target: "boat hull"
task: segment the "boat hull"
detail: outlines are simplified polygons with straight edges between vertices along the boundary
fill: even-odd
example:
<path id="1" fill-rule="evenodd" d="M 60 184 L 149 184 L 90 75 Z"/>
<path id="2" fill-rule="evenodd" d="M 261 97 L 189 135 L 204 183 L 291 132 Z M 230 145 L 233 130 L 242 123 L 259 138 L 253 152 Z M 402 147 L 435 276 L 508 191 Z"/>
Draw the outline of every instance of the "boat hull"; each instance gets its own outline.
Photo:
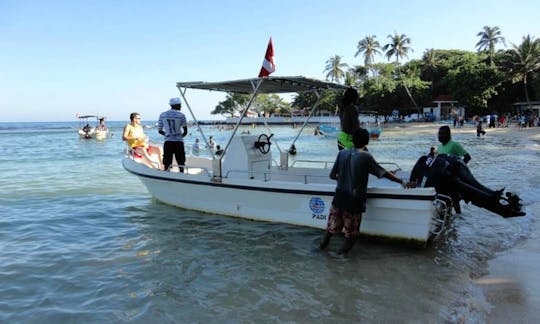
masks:
<path id="1" fill-rule="evenodd" d="M 92 130 L 89 132 L 84 132 L 83 130 L 79 130 L 78 133 L 80 138 L 83 139 L 91 139 L 102 140 L 106 139 L 108 135 L 108 131 L 106 129 L 105 131 L 101 130 Z"/>
<path id="2" fill-rule="evenodd" d="M 320 229 L 326 229 L 328 215 L 335 188 L 335 182 L 306 184 L 300 182 L 274 181 L 240 178 L 223 179 L 219 182 L 213 182 L 208 171 L 201 171 L 196 174 L 190 174 L 174 172 L 166 172 L 149 168 L 126 157 L 122 164 L 127 171 L 137 176 L 156 199 L 167 204 L 187 209 L 260 221 L 283 223 Z M 362 219 L 361 233 L 366 235 L 419 242 L 424 244 L 440 230 L 439 212 L 436 207 L 436 194 L 433 188 L 410 189 L 406 190 L 399 188 L 369 188 L 368 194 L 367 210 Z"/>

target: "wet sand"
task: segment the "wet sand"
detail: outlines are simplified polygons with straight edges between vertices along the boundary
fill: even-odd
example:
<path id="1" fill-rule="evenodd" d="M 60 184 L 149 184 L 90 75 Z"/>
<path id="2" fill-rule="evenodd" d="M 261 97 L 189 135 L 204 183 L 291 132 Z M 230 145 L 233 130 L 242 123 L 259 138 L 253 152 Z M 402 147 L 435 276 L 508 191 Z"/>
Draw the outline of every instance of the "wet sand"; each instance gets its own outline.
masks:
<path id="1" fill-rule="evenodd" d="M 540 282 L 539 278 L 540 268 L 540 232 L 538 225 L 540 202 L 536 202 L 527 209 L 534 212 L 525 217 L 535 217 L 535 228 L 528 239 L 520 245 L 498 255 L 489 262 L 488 275 L 477 279 L 475 283 L 480 286 L 487 300 L 493 307 L 487 318 L 487 323 L 540 323 Z M 519 131 L 515 129 L 503 129 L 504 132 L 512 131 L 518 136 L 526 136 L 540 144 L 540 127 Z"/>
<path id="2" fill-rule="evenodd" d="M 521 244 L 509 250 L 502 252 L 488 262 L 488 274 L 475 280 L 474 283 L 480 287 L 484 294 L 487 301 L 492 307 L 486 319 L 487 323 L 540 323 L 540 231 L 538 227 L 540 202 L 535 202 L 528 207 L 529 214 L 525 217 L 535 217 L 535 228 L 529 237 Z M 536 142 L 540 147 L 540 127 L 528 128 L 519 130 L 512 124 L 509 128 L 486 129 L 488 136 L 498 136 L 512 131 L 512 136 L 524 136 Z M 474 128 L 469 125 L 461 129 L 452 129 L 452 133 L 462 133 L 475 132 Z M 426 128 L 432 127 L 435 134 L 440 125 L 425 126 L 418 124 L 411 127 Z M 531 161 L 532 164 L 538 161 Z"/>
<path id="3" fill-rule="evenodd" d="M 487 318 L 487 323 L 540 323 L 540 281 L 538 280 L 540 271 L 540 232 L 537 227 L 530 238 L 521 245 L 502 253 L 495 258 L 489 261 L 488 275 L 478 279 L 474 282 L 480 286 L 488 302 L 493 306 Z M 533 207 L 535 211 L 540 207 L 540 203 L 536 203 Z"/>

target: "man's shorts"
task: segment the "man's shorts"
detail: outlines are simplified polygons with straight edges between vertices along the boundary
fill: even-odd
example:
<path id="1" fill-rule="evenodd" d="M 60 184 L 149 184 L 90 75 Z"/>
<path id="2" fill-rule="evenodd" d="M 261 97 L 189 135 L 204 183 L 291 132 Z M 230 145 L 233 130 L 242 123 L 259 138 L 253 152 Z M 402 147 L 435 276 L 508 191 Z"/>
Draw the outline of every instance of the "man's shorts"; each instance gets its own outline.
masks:
<path id="1" fill-rule="evenodd" d="M 359 237 L 360 231 L 360 225 L 361 221 L 362 213 L 352 213 L 343 209 L 341 209 L 332 205 L 330 209 L 327 225 L 327 231 L 333 234 L 344 233 L 345 238 Z"/>

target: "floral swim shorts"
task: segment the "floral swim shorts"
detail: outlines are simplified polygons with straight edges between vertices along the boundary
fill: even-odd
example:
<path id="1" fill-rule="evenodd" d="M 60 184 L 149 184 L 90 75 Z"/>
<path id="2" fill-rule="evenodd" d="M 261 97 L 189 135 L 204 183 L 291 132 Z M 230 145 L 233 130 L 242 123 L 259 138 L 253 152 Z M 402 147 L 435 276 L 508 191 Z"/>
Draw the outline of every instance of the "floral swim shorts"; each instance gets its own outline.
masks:
<path id="1" fill-rule="evenodd" d="M 344 233 L 345 238 L 359 237 L 360 224 L 361 222 L 362 213 L 352 213 L 343 209 L 341 209 L 332 205 L 329 214 L 327 225 L 327 230 L 333 234 Z"/>

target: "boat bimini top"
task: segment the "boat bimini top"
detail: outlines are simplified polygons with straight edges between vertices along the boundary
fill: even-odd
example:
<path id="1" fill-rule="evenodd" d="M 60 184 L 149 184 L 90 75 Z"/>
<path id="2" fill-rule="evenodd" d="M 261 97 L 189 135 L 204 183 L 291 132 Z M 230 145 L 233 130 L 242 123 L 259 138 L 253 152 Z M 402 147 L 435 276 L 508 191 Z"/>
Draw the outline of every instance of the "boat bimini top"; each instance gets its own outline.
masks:
<path id="1" fill-rule="evenodd" d="M 200 81 L 192 82 L 177 82 L 177 86 L 183 99 L 205 142 L 208 145 L 207 139 L 185 96 L 187 89 L 207 90 L 249 95 L 249 99 L 242 111 L 240 117 L 235 126 L 232 134 L 222 154 L 217 158 L 212 151 L 211 153 L 213 159 L 221 160 L 225 155 L 242 121 L 258 94 L 277 94 L 294 93 L 311 92 L 315 94 L 316 100 L 310 112 L 292 143 L 290 149 L 294 148 L 294 144 L 300 135 L 319 104 L 321 97 L 321 93 L 327 90 L 345 90 L 349 86 L 308 78 L 302 76 L 274 77 L 264 77 L 226 81 L 216 82 L 204 82 Z M 282 163 L 287 163 L 288 155 L 283 162 L 283 152 L 275 140 L 274 141 L 279 151 L 280 151 Z M 268 125 L 264 118 L 264 123 L 269 133 L 271 133 Z M 273 136 L 267 137 L 267 143 L 263 143 L 269 145 L 269 139 Z"/>
<path id="2" fill-rule="evenodd" d="M 313 91 L 318 92 L 331 89 L 340 89 L 344 90 L 349 87 L 343 85 L 329 82 L 312 79 L 301 76 L 293 77 L 266 77 L 247 79 L 217 82 L 177 82 L 178 89 L 187 88 L 244 94 L 264 93 L 269 94 L 287 93 Z"/>

